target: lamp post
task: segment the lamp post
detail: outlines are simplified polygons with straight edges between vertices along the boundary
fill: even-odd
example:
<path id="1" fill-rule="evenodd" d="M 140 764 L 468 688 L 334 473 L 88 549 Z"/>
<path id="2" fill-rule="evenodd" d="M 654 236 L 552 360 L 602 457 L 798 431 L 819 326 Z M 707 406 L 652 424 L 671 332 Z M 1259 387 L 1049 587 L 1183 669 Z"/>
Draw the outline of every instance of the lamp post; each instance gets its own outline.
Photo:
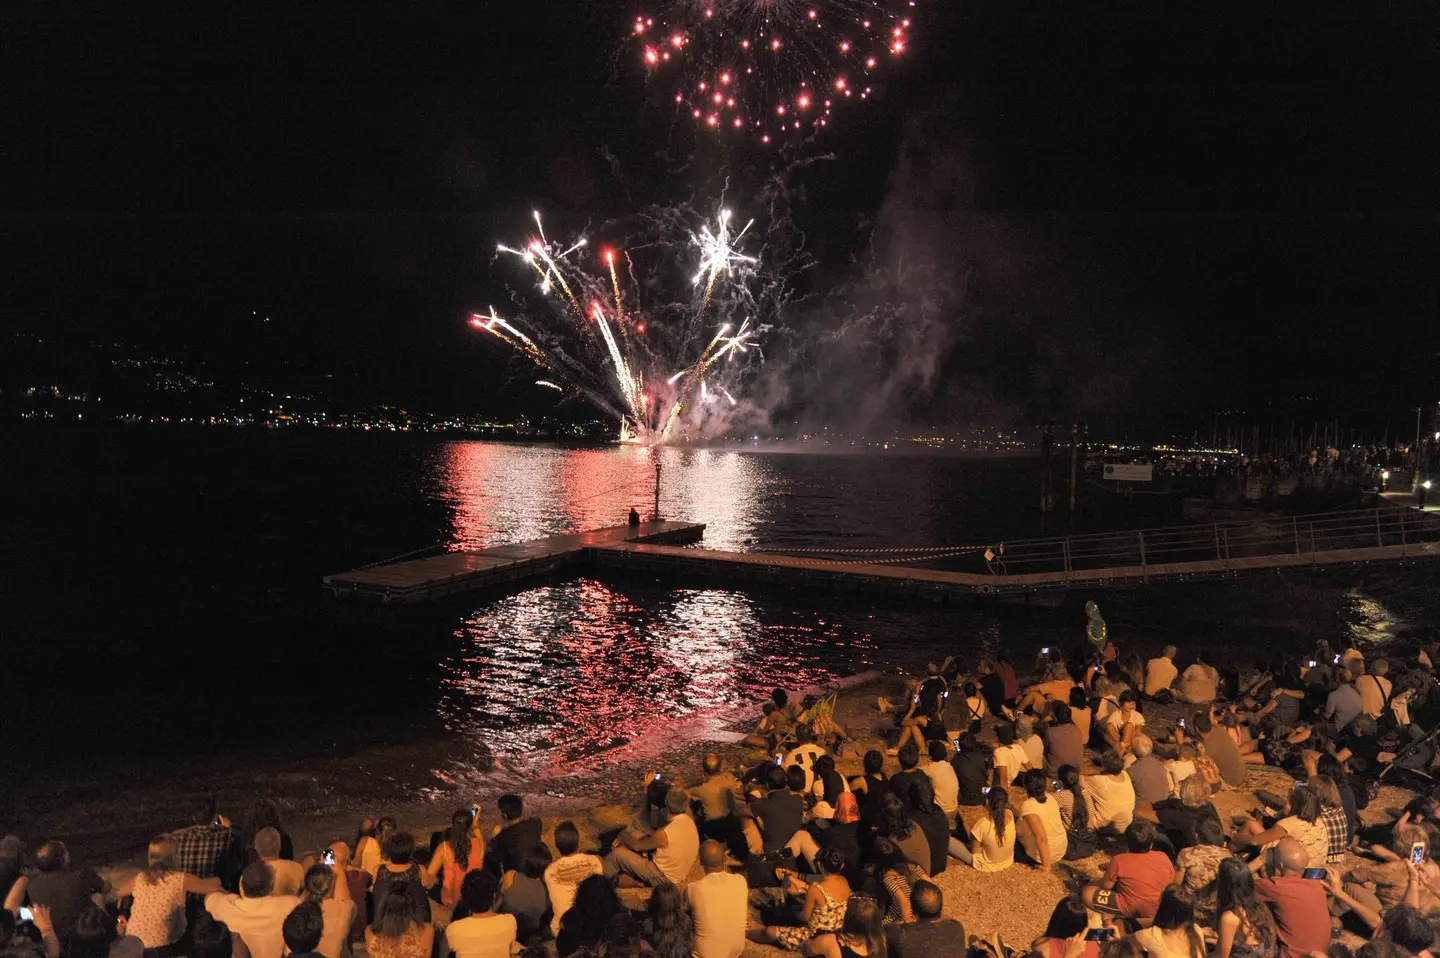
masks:
<path id="1" fill-rule="evenodd" d="M 1420 444 L 1422 407 L 1416 407 L 1416 424 L 1415 441 L 1412 447 L 1412 481 L 1411 492 L 1415 493 L 1419 489 L 1420 479 L 1421 448 Z"/>

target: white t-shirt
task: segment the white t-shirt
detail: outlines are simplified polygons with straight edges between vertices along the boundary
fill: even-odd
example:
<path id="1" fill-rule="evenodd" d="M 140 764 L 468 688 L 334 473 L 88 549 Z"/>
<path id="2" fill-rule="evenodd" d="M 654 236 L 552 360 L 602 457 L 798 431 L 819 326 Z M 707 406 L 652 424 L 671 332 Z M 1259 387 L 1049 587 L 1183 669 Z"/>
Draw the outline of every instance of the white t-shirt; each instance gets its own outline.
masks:
<path id="1" fill-rule="evenodd" d="M 1044 768 L 1044 739 L 1039 735 L 1034 734 L 1018 743 L 1022 745 L 1026 751 L 1028 763 L 1031 768 Z"/>
<path id="2" fill-rule="evenodd" d="M 327 958 L 341 958 L 348 940 L 356 909 L 355 905 L 352 901 L 327 898 L 320 902 L 323 920 L 322 940 L 315 950 Z M 338 881 L 344 878 L 337 876 Z"/>
<path id="3" fill-rule="evenodd" d="M 667 836 L 667 845 L 654 851 L 653 862 L 672 883 L 679 885 L 686 880 L 698 857 L 700 841 L 697 824 L 688 814 L 679 814 L 661 830 Z"/>
<path id="4" fill-rule="evenodd" d="M 698 958 L 739 958 L 745 948 L 748 911 L 748 887 L 743 875 L 717 871 L 691 883 L 684 889 L 694 915 L 694 955 Z"/>
<path id="5" fill-rule="evenodd" d="M 1009 746 L 997 747 L 994 751 L 994 759 L 996 767 L 1007 769 L 1002 776 L 1003 784 L 1008 785 L 1012 783 L 1016 775 L 1029 767 L 1029 755 L 1023 745 L 1018 742 Z"/>
<path id="6" fill-rule="evenodd" d="M 553 861 L 546 869 L 543 876 L 553 913 L 551 925 L 552 933 L 558 933 L 560 918 L 572 907 L 578 885 L 588 877 L 603 874 L 603 860 L 595 855 L 580 853 L 572 855 L 563 856 Z"/>
<path id="7" fill-rule="evenodd" d="M 212 893 L 205 898 L 205 908 L 216 920 L 224 922 L 232 933 L 240 936 L 253 958 L 281 958 L 284 951 L 282 928 L 284 920 L 297 904 L 294 897 L 269 896 L 264 898 L 251 899 L 228 893 Z"/>
<path id="8" fill-rule="evenodd" d="M 1005 813 L 1006 828 L 1003 839 L 997 836 L 993 820 L 988 813 L 980 819 L 972 830 L 972 835 L 978 844 L 974 857 L 973 867 L 978 871 L 985 872 L 1001 871 L 1014 864 L 1014 848 L 1017 832 L 1014 814 L 1008 808 Z"/>
<path id="9" fill-rule="evenodd" d="M 958 807 L 959 784 L 957 775 L 948 761 L 932 762 L 922 769 L 930 780 L 934 793 L 935 803 L 947 814 L 953 814 Z"/>
<path id="10" fill-rule="evenodd" d="M 1123 733 L 1124 727 L 1128 724 L 1134 726 L 1137 731 L 1145 725 L 1145 719 L 1142 713 L 1138 710 L 1127 712 L 1122 708 L 1112 710 L 1106 720 L 1107 725 L 1112 726 L 1117 733 Z"/>
<path id="11" fill-rule="evenodd" d="M 1133 783 L 1127 774 L 1122 773 L 1118 777 L 1105 774 L 1081 776 L 1081 791 L 1086 799 L 1090 815 L 1090 827 L 1097 829 L 1110 825 L 1122 831 L 1132 822 L 1136 798 Z"/>
<path id="12" fill-rule="evenodd" d="M 827 753 L 825 749 L 813 743 L 798 746 L 788 753 L 783 760 L 782 767 L 799 767 L 804 770 L 806 777 L 806 789 L 810 788 L 814 778 L 814 765 L 819 758 Z"/>
<path id="13" fill-rule="evenodd" d="M 1176 678 L 1178 671 L 1172 660 L 1165 656 L 1161 656 L 1149 660 L 1146 666 L 1144 691 L 1146 695 L 1151 696 L 1164 689 L 1168 689 Z"/>
<path id="14" fill-rule="evenodd" d="M 493 914 L 483 917 L 469 917 L 450 923 L 445 930 L 446 940 L 452 953 L 458 958 L 510 958 L 512 944 L 517 940 L 518 927 L 516 916 L 509 914 Z"/>
<path id="15" fill-rule="evenodd" d="M 1020 816 L 1022 820 L 1027 816 L 1034 815 L 1038 817 L 1044 827 L 1051 854 L 1052 861 L 1062 860 L 1068 847 L 1068 837 L 1061 818 L 1058 802 L 1049 797 L 1042 803 L 1032 798 L 1027 798 L 1020 807 Z M 1022 840 L 1027 854 L 1037 861 L 1042 860 L 1038 847 L 1033 847 L 1033 841 L 1028 837 Z"/>

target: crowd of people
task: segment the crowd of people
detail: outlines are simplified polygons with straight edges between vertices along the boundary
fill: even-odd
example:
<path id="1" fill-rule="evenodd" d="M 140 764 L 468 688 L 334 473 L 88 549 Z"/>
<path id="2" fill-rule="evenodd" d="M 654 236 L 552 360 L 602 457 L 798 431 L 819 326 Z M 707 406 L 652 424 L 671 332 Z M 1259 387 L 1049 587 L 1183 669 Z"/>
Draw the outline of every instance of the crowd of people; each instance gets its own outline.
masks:
<path id="1" fill-rule="evenodd" d="M 513 793 L 498 797 L 494 821 L 479 803 L 456 811 L 446 829 L 417 837 L 389 816 L 364 820 L 353 837 L 297 851 L 273 803 L 260 800 L 239 825 L 211 807 L 192 823 L 151 840 L 139 872 L 113 887 L 53 839 L 31 849 L 12 835 L 0 840 L 0 958 L 349 958 L 505 958 L 510 955 L 738 958 L 751 942 L 828 958 L 1015 958 L 1294 958 L 1359 954 L 1364 958 L 1429 958 L 1440 912 L 1440 870 L 1430 858 L 1440 834 L 1440 803 L 1424 791 L 1393 820 L 1363 825 L 1371 781 L 1386 766 L 1426 776 L 1436 757 L 1426 730 L 1440 718 L 1431 647 L 1379 659 L 1318 643 L 1313 652 L 1240 676 L 1197 655 L 1182 669 L 1176 649 L 1124 661 L 1107 639 L 1063 656 L 1045 649 L 1027 685 L 1004 656 L 964 666 L 950 659 L 907 682 L 903 698 L 876 702 L 890 748 L 860 748 L 836 716 L 834 698 L 773 693 L 738 765 L 710 753 L 683 782 L 648 773 L 627 826 L 590 837 L 571 820 L 546 825 Z M 1044 934 L 1030 943 L 966 934 L 975 918 L 948 913 L 939 877 L 948 869 L 1061 875 L 1072 890 L 1059 901 L 1019 903 L 1050 911 Z M 1257 766 L 1280 768 L 1296 781 L 1282 794 L 1259 790 L 1254 811 L 1224 821 L 1213 801 L 1218 791 L 1243 787 Z M 621 891 L 647 888 L 643 902 Z"/>

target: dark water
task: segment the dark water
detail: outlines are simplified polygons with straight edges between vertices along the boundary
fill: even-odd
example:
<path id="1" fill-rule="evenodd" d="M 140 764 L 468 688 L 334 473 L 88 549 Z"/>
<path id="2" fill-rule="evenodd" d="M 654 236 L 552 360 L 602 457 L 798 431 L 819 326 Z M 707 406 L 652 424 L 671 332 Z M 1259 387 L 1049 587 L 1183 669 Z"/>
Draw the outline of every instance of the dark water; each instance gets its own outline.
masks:
<path id="1" fill-rule="evenodd" d="M 4 633 L 6 738 L 25 745 L 29 769 L 43 770 L 46 787 L 76 781 L 97 792 L 181 777 L 202 789 L 215 771 L 362 767 L 400 794 L 425 795 L 435 781 L 498 781 L 544 772 L 676 723 L 701 727 L 768 688 L 1005 646 L 1026 655 L 1079 633 L 1083 595 L 1070 595 L 1058 610 L 909 607 L 795 592 L 750 591 L 644 578 L 558 580 L 511 596 L 478 596 L 396 609 L 330 600 L 319 588 L 320 576 L 438 543 L 471 548 L 622 521 L 631 504 L 646 509 L 654 476 L 649 452 L 631 448 L 578 449 L 439 441 L 407 436 L 213 431 L 69 433 L 20 429 L 6 435 Z M 706 522 L 706 547 L 943 545 L 1064 531 L 1068 520 L 1033 512 L 1038 463 L 895 455 L 835 456 L 745 451 L 663 451 L 665 515 Z M 1121 643 L 1205 645 L 1250 656 L 1314 641 L 1371 642 L 1433 623 L 1440 606 L 1438 570 L 1425 566 L 1141 588 L 1097 596 Z M 1094 500 L 1084 529 L 1178 522 L 1178 502 L 1161 497 L 1123 502 Z M 36 812 L 37 783 L 8 775 L 2 798 L 18 816 Z"/>

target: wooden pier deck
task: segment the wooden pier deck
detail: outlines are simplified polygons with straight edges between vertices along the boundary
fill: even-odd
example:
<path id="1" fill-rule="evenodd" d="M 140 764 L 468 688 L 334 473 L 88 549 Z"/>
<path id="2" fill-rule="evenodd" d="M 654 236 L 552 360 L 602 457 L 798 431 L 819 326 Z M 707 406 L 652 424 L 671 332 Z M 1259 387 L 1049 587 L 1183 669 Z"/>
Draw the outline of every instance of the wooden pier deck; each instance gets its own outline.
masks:
<path id="1" fill-rule="evenodd" d="M 782 555 L 725 552 L 635 543 L 610 544 L 590 549 L 592 560 L 601 567 L 714 578 L 839 591 L 883 593 L 895 596 L 941 601 L 982 596 L 1015 596 L 1076 587 L 1112 587 L 1164 581 L 1235 577 L 1261 571 L 1424 558 L 1440 558 L 1440 541 L 1407 544 L 1204 560 L 1009 574 L 972 573 L 853 562 L 841 562 Z"/>
<path id="2" fill-rule="evenodd" d="M 557 571 L 584 558 L 588 550 L 600 546 L 638 542 L 661 543 L 690 543 L 701 539 L 705 525 L 685 522 L 642 522 L 638 527 L 618 526 L 471 551 L 456 551 L 430 557 L 370 567 L 323 577 L 323 586 L 338 596 L 369 598 L 384 602 L 404 603 L 431 600 L 461 592 L 494 587 Z"/>
<path id="3" fill-rule="evenodd" d="M 635 528 L 624 526 L 383 565 L 325 577 L 324 585 L 337 595 L 367 597 L 386 602 L 413 602 L 508 584 L 566 568 L 593 567 L 819 588 L 835 591 L 870 592 L 943 601 L 951 597 L 1019 596 L 1079 586 L 1089 589 L 1167 581 L 1230 577 L 1287 569 L 1440 558 L 1440 514 L 1384 505 L 1378 508 L 1245 522 L 1203 524 L 996 543 L 993 564 L 971 554 L 972 570 L 926 569 L 879 561 L 849 561 L 770 553 L 740 553 L 678 547 L 701 540 L 705 526 L 682 522 L 646 522 Z"/>

